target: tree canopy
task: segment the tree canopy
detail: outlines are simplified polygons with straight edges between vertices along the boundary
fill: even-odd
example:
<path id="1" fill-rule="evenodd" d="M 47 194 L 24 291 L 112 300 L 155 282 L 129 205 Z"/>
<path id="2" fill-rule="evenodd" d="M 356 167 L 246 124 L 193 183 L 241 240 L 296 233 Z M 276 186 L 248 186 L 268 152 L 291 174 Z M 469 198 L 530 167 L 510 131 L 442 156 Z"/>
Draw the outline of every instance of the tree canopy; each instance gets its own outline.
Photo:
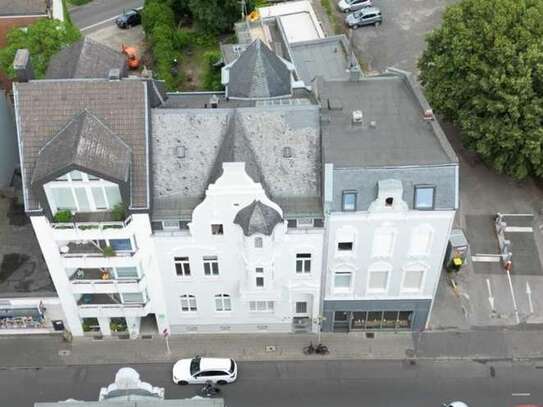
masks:
<path id="1" fill-rule="evenodd" d="M 520 179 L 530 175 L 543 176 L 543 0 L 464 0 L 445 11 L 442 26 L 427 36 L 427 48 L 419 61 L 420 77 L 427 97 L 433 108 L 460 126 L 466 146 L 478 152 L 483 159 L 501 172 Z"/>
<path id="2" fill-rule="evenodd" d="M 15 75 L 12 64 L 17 49 L 24 48 L 29 49 L 32 64 L 36 78 L 43 78 L 47 69 L 48 62 L 53 55 L 57 53 L 60 49 L 73 43 L 80 38 L 80 33 L 73 25 L 56 20 L 50 19 L 40 19 L 26 28 L 27 29 L 15 28 L 11 29 L 7 35 L 7 46 L 0 50 L 0 69 L 7 73 L 8 77 L 13 79 Z"/>

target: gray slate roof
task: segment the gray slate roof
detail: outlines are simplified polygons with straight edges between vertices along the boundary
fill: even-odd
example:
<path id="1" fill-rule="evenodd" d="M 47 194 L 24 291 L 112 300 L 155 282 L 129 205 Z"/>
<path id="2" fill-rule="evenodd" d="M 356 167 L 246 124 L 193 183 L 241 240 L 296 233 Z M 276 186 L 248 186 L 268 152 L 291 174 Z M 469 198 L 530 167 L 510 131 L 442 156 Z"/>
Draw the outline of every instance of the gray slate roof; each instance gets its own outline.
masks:
<path id="1" fill-rule="evenodd" d="M 255 200 L 249 205 L 241 209 L 235 216 L 234 223 L 239 225 L 242 229 L 245 236 L 250 236 L 256 233 L 259 233 L 268 236 L 272 234 L 276 225 L 282 222 L 281 215 L 274 209 L 264 204 L 260 201 Z"/>
<path id="2" fill-rule="evenodd" d="M 127 182 L 129 173 L 131 152 L 130 147 L 95 116 L 90 111 L 85 110 L 68 122 L 40 151 L 37 159 L 32 178 L 32 184 L 40 184 L 47 181 L 49 177 L 55 178 L 62 174 L 63 169 L 75 165 L 100 176 L 105 176 L 120 181 Z"/>
<path id="3" fill-rule="evenodd" d="M 318 81 L 318 92 L 322 108 L 323 126 L 323 154 L 325 163 L 333 163 L 335 167 L 378 167 L 414 165 L 446 164 L 459 162 L 437 121 L 424 121 L 424 111 L 430 107 L 407 72 L 390 69 L 387 74 L 371 77 L 366 77 L 358 81 Z M 354 110 L 360 110 L 363 114 L 363 124 L 353 124 L 352 115 Z"/>
<path id="4" fill-rule="evenodd" d="M 290 209 L 303 213 L 307 211 L 320 213 L 320 191 L 321 179 L 319 121 L 318 106 L 312 105 L 292 106 L 286 104 L 262 108 L 208 109 L 152 109 L 153 189 L 153 218 L 189 215 L 194 207 L 201 202 L 209 183 L 214 182 L 221 173 L 223 162 L 244 161 L 248 172 L 253 179 L 263 185 L 271 199 L 281 203 L 282 209 L 288 213 Z M 283 147 L 291 147 L 292 158 L 283 158 Z M 185 148 L 185 158 L 177 158 L 176 150 L 179 146 Z M 173 173 L 180 174 L 172 178 Z"/>
<path id="5" fill-rule="evenodd" d="M 89 78 L 107 78 L 110 69 L 119 69 L 122 77 L 127 77 L 127 65 L 126 58 L 122 53 L 86 37 L 85 38 L 61 50 L 51 58 L 46 74 L 47 79 Z"/>
<path id="6" fill-rule="evenodd" d="M 35 15 L 46 14 L 48 9 L 48 0 L 0 0 L 0 15 L 6 16 L 19 15 Z"/>
<path id="7" fill-rule="evenodd" d="M 22 159 L 23 192 L 27 211 L 40 209 L 40 205 L 30 186 L 39 152 L 65 125 L 77 115 L 86 110 L 90 112 L 131 148 L 130 194 L 131 198 L 130 206 L 134 209 L 145 209 L 149 207 L 148 198 L 149 191 L 148 168 L 148 146 L 146 133 L 148 116 L 146 93 L 147 83 L 138 79 L 127 79 L 119 81 L 81 79 L 79 80 L 51 80 L 31 81 L 27 83 L 14 83 L 14 92 L 19 138 L 19 146 Z"/>
<path id="8" fill-rule="evenodd" d="M 292 94 L 291 83 L 291 72 L 283 60 L 276 55 L 263 43 L 259 40 L 255 40 L 240 56 L 229 68 L 229 80 L 227 86 L 227 93 L 229 97 L 236 98 L 260 99 L 286 96 Z"/>

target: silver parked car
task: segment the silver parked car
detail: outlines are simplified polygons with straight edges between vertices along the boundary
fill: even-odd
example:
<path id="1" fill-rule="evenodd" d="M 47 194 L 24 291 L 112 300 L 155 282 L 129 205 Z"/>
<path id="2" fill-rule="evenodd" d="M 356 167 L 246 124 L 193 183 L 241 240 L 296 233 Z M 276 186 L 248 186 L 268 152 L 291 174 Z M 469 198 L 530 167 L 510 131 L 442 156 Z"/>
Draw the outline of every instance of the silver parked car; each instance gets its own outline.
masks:
<path id="1" fill-rule="evenodd" d="M 356 29 L 361 26 L 369 25 L 373 25 L 378 26 L 383 20 L 381 12 L 377 7 L 367 7 L 346 16 L 345 21 L 346 25 L 351 28 Z"/>
<path id="2" fill-rule="evenodd" d="M 372 0 L 340 0 L 338 4 L 338 9 L 345 13 L 349 13 L 353 11 L 359 10 L 363 8 L 372 6 Z"/>

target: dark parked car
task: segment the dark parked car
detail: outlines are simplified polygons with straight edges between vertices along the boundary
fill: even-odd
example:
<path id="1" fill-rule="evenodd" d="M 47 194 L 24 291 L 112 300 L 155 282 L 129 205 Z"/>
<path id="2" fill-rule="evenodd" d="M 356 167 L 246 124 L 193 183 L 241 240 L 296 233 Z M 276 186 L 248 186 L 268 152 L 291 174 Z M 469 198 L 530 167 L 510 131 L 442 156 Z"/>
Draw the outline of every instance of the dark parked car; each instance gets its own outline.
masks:
<path id="1" fill-rule="evenodd" d="M 133 9 L 122 12 L 124 13 L 118 17 L 115 22 L 118 27 L 123 29 L 127 28 L 141 24 L 141 16 L 140 11 Z"/>

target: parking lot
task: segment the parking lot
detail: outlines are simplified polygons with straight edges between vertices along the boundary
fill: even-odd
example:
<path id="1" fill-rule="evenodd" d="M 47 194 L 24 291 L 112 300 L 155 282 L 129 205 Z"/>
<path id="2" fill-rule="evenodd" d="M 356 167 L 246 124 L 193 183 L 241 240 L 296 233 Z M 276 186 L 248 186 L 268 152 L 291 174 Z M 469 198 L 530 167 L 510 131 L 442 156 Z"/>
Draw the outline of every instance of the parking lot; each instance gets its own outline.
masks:
<path id="1" fill-rule="evenodd" d="M 543 271 L 541 266 L 542 238 L 540 227 L 543 223 L 540 213 L 543 206 L 543 192 L 533 179 L 520 182 L 498 174 L 481 162 L 477 155 L 465 149 L 460 142 L 460 134 L 452 124 L 441 122 L 445 132 L 460 159 L 460 203 L 455 226 L 464 230 L 469 240 L 476 261 L 468 263 L 455 279 L 459 290 L 453 290 L 444 275 L 439 287 L 431 322 L 431 328 L 463 328 L 490 326 L 512 326 L 521 323 L 543 323 L 543 300 L 539 294 L 543 292 Z M 408 1 L 386 0 L 373 0 L 374 5 L 381 9 L 383 20 L 382 25 L 361 27 L 353 31 L 352 43 L 364 66 L 369 73 L 379 73 L 392 66 L 417 74 L 417 61 L 425 47 L 425 35 L 440 24 L 444 9 L 458 0 L 414 0 Z M 514 264 L 510 282 L 500 262 L 485 260 L 483 255 L 498 254 L 498 243 L 494 226 L 494 218 L 498 212 L 516 215 L 529 214 L 529 218 L 511 218 L 511 226 L 532 229 L 506 233 L 506 238 L 511 240 Z M 337 16 L 343 20 L 343 14 L 335 10 Z"/>

